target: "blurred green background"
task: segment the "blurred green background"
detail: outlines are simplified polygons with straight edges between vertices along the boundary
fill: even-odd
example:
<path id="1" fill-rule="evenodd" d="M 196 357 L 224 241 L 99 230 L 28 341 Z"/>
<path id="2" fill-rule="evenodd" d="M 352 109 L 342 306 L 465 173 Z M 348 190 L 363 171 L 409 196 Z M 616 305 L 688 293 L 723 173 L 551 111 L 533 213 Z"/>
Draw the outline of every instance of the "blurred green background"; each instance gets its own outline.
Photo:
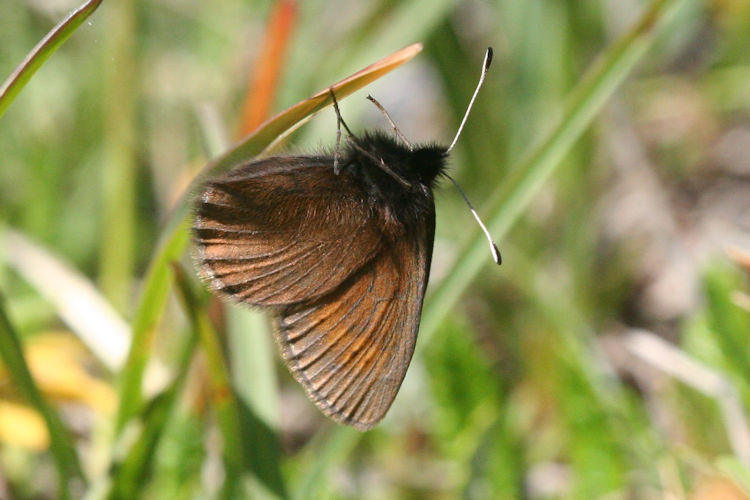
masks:
<path id="1" fill-rule="evenodd" d="M 56 498 L 68 487 L 71 497 L 154 498 L 750 498 L 750 298 L 747 293 L 750 258 L 750 3 L 742 0 L 605 1 L 539 0 L 404 1 L 318 0 L 287 2 L 167 0 L 104 3 L 38 71 L 0 119 L 0 256 L 0 294 L 8 321 L 1 334 L 21 337 L 27 364 L 45 400 L 57 410 L 83 470 L 70 482 L 58 479 L 64 449 L 32 407 L 10 357 L 0 367 L 0 498 Z M 417 58 L 341 102 L 342 114 L 354 131 L 386 125 L 365 96 L 376 96 L 411 140 L 450 143 L 476 83 L 485 47 L 494 46 L 496 59 L 451 161 L 451 170 L 484 217 L 495 221 L 505 264 L 497 269 L 486 250 L 466 254 L 477 231 L 460 195 L 447 182 L 437 193 L 437 235 L 423 328 L 415 357 L 394 406 L 382 424 L 364 435 L 321 417 L 279 360 L 265 316 L 230 305 L 223 310 L 196 281 L 188 250 L 165 306 L 154 301 L 153 323 L 137 326 L 152 302 L 142 300 L 144 278 L 175 203 L 198 170 L 240 136 L 243 102 L 258 65 L 272 12 L 289 8 L 278 81 L 269 105 L 274 114 L 413 41 L 425 43 Z M 80 4 L 70 0 L 0 1 L 0 79 L 6 78 L 47 31 Z M 281 148 L 289 153 L 330 147 L 335 139 L 335 114 L 328 108 L 291 136 Z M 546 173 L 522 196 L 525 176 L 561 122 L 573 146 L 556 148 Z M 126 371 L 147 360 L 142 397 L 127 394 Z M 642 42 L 630 37 L 645 11 L 654 13 L 654 37 Z M 586 76 L 603 67 L 615 71 L 609 90 L 587 85 Z M 126 350 L 132 328 L 144 331 L 141 358 Z M 591 121 L 574 124 L 576 104 L 591 100 Z M 512 216 L 499 198 L 528 197 Z"/>

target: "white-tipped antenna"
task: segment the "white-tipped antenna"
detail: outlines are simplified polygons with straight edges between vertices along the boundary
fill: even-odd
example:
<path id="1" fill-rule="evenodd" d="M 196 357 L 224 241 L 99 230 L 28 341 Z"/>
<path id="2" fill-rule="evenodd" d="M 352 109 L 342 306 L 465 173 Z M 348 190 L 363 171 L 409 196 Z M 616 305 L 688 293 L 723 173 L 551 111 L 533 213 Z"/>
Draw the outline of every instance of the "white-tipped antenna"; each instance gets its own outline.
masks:
<path id="1" fill-rule="evenodd" d="M 499 250 L 496 245 L 489 232 L 466 195 L 460 186 L 451 176 L 444 174 L 456 187 L 469 207 L 473 215 L 487 238 L 493 258 L 496 264 L 501 265 L 502 263 L 502 257 Z"/>
<path id="2" fill-rule="evenodd" d="M 452 142 L 445 152 L 450 152 L 455 145 L 467 120 L 469 114 L 484 80 L 491 63 L 493 55 L 492 47 L 488 47 L 485 56 L 482 68 L 482 72 L 477 86 L 471 99 L 459 128 Z M 455 186 L 469 207 L 471 212 L 487 238 L 493 258 L 496 264 L 501 265 L 502 259 L 500 252 L 486 227 L 461 187 L 451 176 L 444 174 Z"/>
<path id="3" fill-rule="evenodd" d="M 491 47 L 488 47 L 485 56 L 479 81 L 457 132 L 452 142 L 445 152 L 450 152 L 455 145 L 460 135 L 480 89 L 483 83 L 488 70 L 491 64 L 493 56 L 493 51 Z"/>

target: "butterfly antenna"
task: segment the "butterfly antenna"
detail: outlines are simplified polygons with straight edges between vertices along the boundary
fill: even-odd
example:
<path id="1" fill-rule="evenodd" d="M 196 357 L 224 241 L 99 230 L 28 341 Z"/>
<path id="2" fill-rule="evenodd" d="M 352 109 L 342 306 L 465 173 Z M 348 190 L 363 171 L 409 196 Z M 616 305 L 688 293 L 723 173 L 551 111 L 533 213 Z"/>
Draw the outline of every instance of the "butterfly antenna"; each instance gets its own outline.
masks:
<path id="1" fill-rule="evenodd" d="M 479 81 L 467 108 L 457 132 L 450 146 L 447 148 L 446 153 L 451 151 L 454 147 L 463 129 L 479 91 L 482 86 L 493 58 L 493 50 L 489 46 L 486 51 L 481 73 Z M 470 209 L 472 214 L 487 238 L 494 262 L 499 265 L 503 262 L 500 252 L 492 238 L 488 230 L 461 187 L 451 176 L 444 174 L 456 187 Z"/>
<path id="2" fill-rule="evenodd" d="M 456 134 L 452 142 L 445 152 L 450 152 L 455 145 L 463 129 L 479 91 L 484 81 L 488 70 L 491 64 L 493 56 L 493 51 L 491 47 L 488 47 L 485 56 L 479 81 L 472 97 Z"/>
<path id="3" fill-rule="evenodd" d="M 413 151 L 414 147 L 396 125 L 387 111 L 375 98 L 370 95 L 367 95 L 367 99 L 369 100 L 379 109 L 391 126 L 394 132 L 402 141 L 407 146 L 410 151 Z"/>
<path id="4" fill-rule="evenodd" d="M 469 207 L 474 217 L 487 238 L 494 262 L 498 265 L 502 265 L 502 257 L 498 248 L 491 236 L 488 230 L 476 211 L 465 193 L 458 183 L 450 175 L 443 173 L 455 186 L 458 190 Z"/>

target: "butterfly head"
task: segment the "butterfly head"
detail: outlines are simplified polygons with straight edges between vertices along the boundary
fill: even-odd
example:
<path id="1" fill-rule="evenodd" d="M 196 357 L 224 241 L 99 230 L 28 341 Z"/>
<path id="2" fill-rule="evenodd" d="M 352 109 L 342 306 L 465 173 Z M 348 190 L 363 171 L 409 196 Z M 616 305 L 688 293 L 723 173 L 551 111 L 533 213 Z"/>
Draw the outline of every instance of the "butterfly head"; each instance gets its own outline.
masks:
<path id="1" fill-rule="evenodd" d="M 349 151 L 349 159 L 352 164 L 359 165 L 369 179 L 378 178 L 380 185 L 399 184 L 407 192 L 432 189 L 438 176 L 444 172 L 448 155 L 445 147 L 437 144 L 425 144 L 414 147 L 407 146 L 390 134 L 380 131 L 365 133 L 362 138 L 358 140 L 359 145 L 353 145 Z"/>
<path id="2" fill-rule="evenodd" d="M 435 143 L 431 143 L 417 146 L 413 149 L 409 158 L 410 170 L 416 174 L 421 184 L 431 187 L 434 187 L 438 177 L 445 172 L 447 165 L 447 161 L 448 155 L 446 147 Z"/>

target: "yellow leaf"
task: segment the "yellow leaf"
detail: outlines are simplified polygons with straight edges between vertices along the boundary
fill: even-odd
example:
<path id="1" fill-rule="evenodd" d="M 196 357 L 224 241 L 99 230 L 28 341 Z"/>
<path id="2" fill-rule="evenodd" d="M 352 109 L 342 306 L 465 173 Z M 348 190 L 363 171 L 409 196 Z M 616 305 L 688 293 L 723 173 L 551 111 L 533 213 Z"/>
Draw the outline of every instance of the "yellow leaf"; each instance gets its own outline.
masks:
<path id="1" fill-rule="evenodd" d="M 36 451 L 43 451 L 47 449 L 49 445 L 49 436 L 43 420 L 37 412 L 25 406 L 18 404 L 0 400 L 0 442 Z"/>

